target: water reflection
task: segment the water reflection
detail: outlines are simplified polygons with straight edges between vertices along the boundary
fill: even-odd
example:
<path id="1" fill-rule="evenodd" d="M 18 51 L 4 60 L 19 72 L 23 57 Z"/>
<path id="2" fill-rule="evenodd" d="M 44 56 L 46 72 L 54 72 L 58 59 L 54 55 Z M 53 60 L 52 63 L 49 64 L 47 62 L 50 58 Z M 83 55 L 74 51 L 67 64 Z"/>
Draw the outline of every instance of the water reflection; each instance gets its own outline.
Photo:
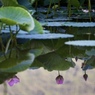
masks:
<path id="1" fill-rule="evenodd" d="M 15 92 L 15 93 L 14 95 L 18 95 L 18 93 L 21 93 L 21 95 L 24 95 L 33 93 L 33 95 L 51 95 L 55 94 L 56 95 L 60 95 L 63 93 L 65 93 L 65 95 L 70 95 L 68 94 L 74 95 L 72 94 L 78 95 L 82 94 L 82 95 L 86 94 L 89 95 L 94 95 L 95 91 L 94 82 L 95 84 L 94 77 L 94 71 L 95 64 L 94 66 L 95 60 L 95 47 L 88 47 L 82 46 L 77 46 L 65 45 L 65 42 L 78 39 L 78 38 L 88 40 L 88 36 L 87 34 L 79 35 L 81 34 L 77 35 L 74 34 L 75 37 L 74 38 L 70 38 L 62 39 L 63 38 L 57 39 L 44 39 L 46 40 L 41 39 L 37 40 L 38 39 L 27 40 L 29 39 L 18 39 L 17 41 L 18 45 L 13 47 L 9 47 L 9 49 L 5 56 L 3 52 L 1 49 L 0 55 L 1 53 L 0 58 L 0 82 L 1 84 L 7 80 L 13 78 L 14 75 L 17 75 L 20 79 L 21 80 L 19 84 L 16 85 L 11 88 L 8 85 L 8 93 L 11 95 Z M 56 80 L 59 81 L 60 78 L 61 80 L 60 84 L 63 84 L 60 86 L 58 86 L 56 82 Z M 95 39 L 93 35 L 90 35 L 91 39 Z M 58 71 L 60 71 L 60 73 L 58 76 Z M 17 92 L 14 91 L 17 89 Z M 7 42 L 5 41 L 4 41 L 5 43 Z M 22 70 L 27 70 L 25 71 Z M 84 81 L 87 80 L 86 82 Z M 19 89 L 21 88 L 22 90 Z M 2 49 L 2 45 L 1 48 Z"/>
<path id="2" fill-rule="evenodd" d="M 30 95 L 32 93 L 34 95 L 39 95 L 37 94 L 44 95 L 50 95 L 48 94 L 53 95 L 53 94 L 58 95 L 62 95 L 60 94 L 65 93 L 65 95 L 71 94 L 71 95 L 75 94 L 73 95 L 80 95 L 81 92 L 81 95 L 87 94 L 87 95 L 91 94 L 89 95 L 94 95 L 95 91 L 95 88 L 94 83 L 95 85 L 94 75 L 93 77 L 95 70 L 88 71 L 89 77 L 87 81 L 85 82 L 82 75 L 83 75 L 83 73 L 81 69 L 80 68 L 80 63 L 77 63 L 77 67 L 76 65 L 75 69 L 70 68 L 68 71 L 64 71 L 64 72 L 62 71 L 60 72 L 63 77 L 64 75 L 64 83 L 65 84 L 61 85 L 56 84 L 56 83 L 55 79 L 58 74 L 58 72 L 56 71 L 49 72 L 46 70 L 45 70 L 42 68 L 35 70 L 27 70 L 23 72 L 17 74 L 18 78 L 19 76 L 21 81 L 20 83 L 15 85 L 16 86 L 10 87 L 8 85 L 8 93 L 11 95 L 18 95 L 20 93 L 22 95 L 26 95 L 26 94 Z"/>

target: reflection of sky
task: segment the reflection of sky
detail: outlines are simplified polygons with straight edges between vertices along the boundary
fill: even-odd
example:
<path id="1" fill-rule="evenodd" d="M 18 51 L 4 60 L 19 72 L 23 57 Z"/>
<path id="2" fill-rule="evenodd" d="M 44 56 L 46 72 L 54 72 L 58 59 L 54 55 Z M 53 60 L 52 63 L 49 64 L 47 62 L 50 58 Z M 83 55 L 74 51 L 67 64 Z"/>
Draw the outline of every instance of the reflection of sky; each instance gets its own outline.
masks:
<path id="1" fill-rule="evenodd" d="M 64 83 L 61 85 L 56 84 L 56 83 L 55 79 L 58 74 L 58 72 L 56 71 L 49 72 L 46 70 L 45 70 L 42 68 L 35 70 L 27 70 L 18 74 L 18 76 L 20 79 L 20 83 L 16 84 L 15 86 L 11 87 L 8 86 L 9 95 L 20 95 L 18 94 L 23 95 L 64 95 L 62 94 L 67 95 L 94 95 L 95 91 L 95 78 L 94 74 L 95 70 L 94 69 L 92 70 L 88 70 L 87 72 L 88 76 L 88 80 L 86 81 L 84 81 L 83 77 L 82 77 L 84 73 L 81 69 L 81 65 L 82 61 L 80 60 L 78 60 L 77 64 L 76 62 L 76 66 L 73 70 L 73 68 L 68 69 L 70 70 L 64 71 L 60 71 L 60 73 L 64 78 Z M 0 94 L 4 95 L 2 93 L 3 89 L 2 91 L 2 85 L 0 88 Z"/>

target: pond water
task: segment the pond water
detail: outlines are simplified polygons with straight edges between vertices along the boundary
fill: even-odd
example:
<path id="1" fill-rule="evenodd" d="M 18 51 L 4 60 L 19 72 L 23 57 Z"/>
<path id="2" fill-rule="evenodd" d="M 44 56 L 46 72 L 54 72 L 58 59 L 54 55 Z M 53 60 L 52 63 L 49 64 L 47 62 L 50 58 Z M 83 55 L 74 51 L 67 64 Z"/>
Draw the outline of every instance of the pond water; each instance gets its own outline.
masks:
<path id="1" fill-rule="evenodd" d="M 95 93 L 95 65 L 95 13 L 94 0 L 75 0 L 71 2 L 71 0 L 67 0 L 67 3 L 65 2 L 66 0 L 30 0 L 17 0 L 18 3 L 13 0 L 9 3 L 9 0 L 1 0 L 3 6 L 9 5 L 11 7 L 2 7 L 0 11 L 1 12 L 0 16 L 0 95 L 64 95 L 94 95 Z M 12 5 L 19 6 L 20 3 L 20 7 L 13 8 Z M 26 10 L 20 8 L 22 6 Z M 9 26 L 15 24 L 15 26 Z M 31 4 L 28 2 L 29 1 L 31 2 Z M 33 1 L 35 1 L 34 3 L 33 5 Z M 82 4 L 84 1 L 84 5 Z"/>
<path id="2" fill-rule="evenodd" d="M 37 34 L 33 34 L 34 36 L 28 36 L 32 34 L 23 34 L 24 35 L 19 34 L 17 37 L 17 41 L 19 45 L 15 50 L 15 48 L 11 51 L 11 55 L 12 57 L 2 62 L 4 55 L 2 58 L 3 53 L 1 51 L 1 57 L 0 78 L 1 76 L 0 83 L 1 83 L 0 90 L 0 94 L 5 95 L 31 95 L 64 95 L 62 94 L 69 95 L 94 95 L 95 91 L 95 75 L 94 77 L 95 69 L 94 70 L 95 64 L 95 27 L 67 27 L 66 26 L 54 27 L 46 26 L 45 29 L 46 30 L 50 31 L 52 33 L 46 33 L 43 37 Z M 20 82 L 15 85 L 11 87 L 7 84 L 3 84 L 5 81 L 13 77 L 15 74 L 19 78 Z M 63 77 L 63 83 L 56 83 L 56 77 L 60 75 L 59 74 Z M 4 41 L 5 44 L 8 36 L 9 39 L 9 36 L 7 33 L 6 39 Z M 6 57 L 10 56 L 10 52 L 9 50 Z M 88 75 L 84 78 L 83 76 L 84 74 Z M 30 52 L 29 56 L 27 56 L 27 52 L 28 53 Z M 3 34 L 2 39 L 6 34 Z M 60 34 L 56 36 L 57 33 L 61 33 Z M 33 58 L 35 54 L 35 59 L 33 59 Z M 18 65 L 17 63 L 17 59 L 19 63 Z M 20 60 L 18 59 L 21 58 Z"/>

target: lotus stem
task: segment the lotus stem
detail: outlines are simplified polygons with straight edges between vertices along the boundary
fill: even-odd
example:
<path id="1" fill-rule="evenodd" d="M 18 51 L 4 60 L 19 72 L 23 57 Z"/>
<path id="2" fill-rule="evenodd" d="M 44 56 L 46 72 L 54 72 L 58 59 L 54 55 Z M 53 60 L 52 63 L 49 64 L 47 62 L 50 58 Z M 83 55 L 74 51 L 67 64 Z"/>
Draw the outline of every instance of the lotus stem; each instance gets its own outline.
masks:
<path id="1" fill-rule="evenodd" d="M 0 28 L 0 35 L 2 31 L 1 32 L 3 25 L 3 23 L 1 23 Z"/>
<path id="2" fill-rule="evenodd" d="M 20 30 L 19 26 L 17 24 L 16 27 L 16 32 L 15 37 L 17 35 Z"/>
<path id="3" fill-rule="evenodd" d="M 56 14 L 56 5 L 54 1 L 54 17 Z"/>
<path id="4" fill-rule="evenodd" d="M 4 95 L 8 95 L 8 90 L 6 82 L 3 83 L 4 87 Z"/>
<path id="5" fill-rule="evenodd" d="M 68 15 L 70 19 L 71 16 L 71 0 L 68 0 Z"/>
<path id="6" fill-rule="evenodd" d="M 7 43 L 5 50 L 5 54 L 6 54 L 10 45 L 11 39 L 12 38 L 10 38 Z"/>
<path id="7" fill-rule="evenodd" d="M 52 0 L 50 0 L 50 2 L 47 13 L 46 18 L 47 18 L 50 11 L 51 6 L 52 2 Z"/>
<path id="8" fill-rule="evenodd" d="M 60 75 L 60 71 L 58 69 L 58 75 Z"/>
<path id="9" fill-rule="evenodd" d="M 59 9 L 60 7 L 60 0 L 59 0 L 58 5 Z"/>
<path id="10" fill-rule="evenodd" d="M 90 23 L 91 21 L 91 0 L 88 0 L 88 7 L 89 13 Z"/>

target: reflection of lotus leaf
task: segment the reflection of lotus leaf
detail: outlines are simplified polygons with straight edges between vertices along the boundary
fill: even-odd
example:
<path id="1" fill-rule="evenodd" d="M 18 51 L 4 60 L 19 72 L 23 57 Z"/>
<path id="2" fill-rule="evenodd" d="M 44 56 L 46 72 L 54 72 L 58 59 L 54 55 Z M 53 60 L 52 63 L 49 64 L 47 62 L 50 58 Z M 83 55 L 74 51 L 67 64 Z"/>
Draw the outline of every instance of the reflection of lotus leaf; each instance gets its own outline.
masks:
<path id="1" fill-rule="evenodd" d="M 12 73 L 0 72 L 0 84 L 4 82 L 8 79 L 9 79 L 15 75 L 17 73 Z"/>
<path id="2" fill-rule="evenodd" d="M 87 61 L 86 64 L 87 64 L 93 67 L 94 69 L 95 67 L 95 56 L 91 56 Z"/>
<path id="3" fill-rule="evenodd" d="M 63 45 L 61 48 L 57 49 L 56 53 L 57 53 L 61 56 L 65 58 L 70 57 L 75 57 L 78 56 L 76 57 L 81 58 L 85 56 L 85 49 L 82 49 L 76 46 Z"/>
<path id="4" fill-rule="evenodd" d="M 81 35 L 82 36 L 83 34 L 85 34 L 84 37 L 85 38 L 85 36 L 87 36 L 87 34 L 89 35 L 89 34 L 94 34 L 95 33 L 94 31 L 95 31 L 95 28 L 94 27 L 81 27 L 81 28 L 80 27 L 69 27 L 69 28 L 68 27 L 65 27 L 66 32 L 69 34 L 73 34 L 73 35 Z M 75 36 L 75 37 L 77 37 Z M 93 38 L 91 37 L 91 38 Z M 91 35 L 90 35 L 91 36 Z M 80 37 L 81 38 L 81 37 Z"/>
<path id="5" fill-rule="evenodd" d="M 86 54 L 89 56 L 91 56 L 95 55 L 95 49 L 94 48 L 90 50 L 91 51 L 86 50 Z"/>
<path id="6" fill-rule="evenodd" d="M 74 67 L 74 65 L 70 62 L 66 61 L 65 59 L 61 57 L 57 54 L 53 52 L 43 55 L 40 56 L 36 58 L 36 63 L 37 64 L 33 63 L 33 66 L 37 67 L 41 66 L 39 67 L 44 67 L 46 69 L 50 71 L 55 70 L 66 70 L 70 68 L 70 67 Z M 38 61 L 38 65 L 37 63 Z M 34 62 L 35 62 L 35 61 L 34 60 Z M 40 64 L 40 65 L 39 66 L 39 64 Z M 31 65 L 31 67 L 32 67 L 32 66 Z"/>
<path id="7" fill-rule="evenodd" d="M 28 54 L 26 55 L 21 58 L 10 58 L 3 60 L 5 61 L 0 62 L 0 71 L 5 72 L 17 72 L 25 70 L 28 68 L 29 68 L 29 67 L 32 63 L 34 60 L 34 55 L 32 54 Z"/>

